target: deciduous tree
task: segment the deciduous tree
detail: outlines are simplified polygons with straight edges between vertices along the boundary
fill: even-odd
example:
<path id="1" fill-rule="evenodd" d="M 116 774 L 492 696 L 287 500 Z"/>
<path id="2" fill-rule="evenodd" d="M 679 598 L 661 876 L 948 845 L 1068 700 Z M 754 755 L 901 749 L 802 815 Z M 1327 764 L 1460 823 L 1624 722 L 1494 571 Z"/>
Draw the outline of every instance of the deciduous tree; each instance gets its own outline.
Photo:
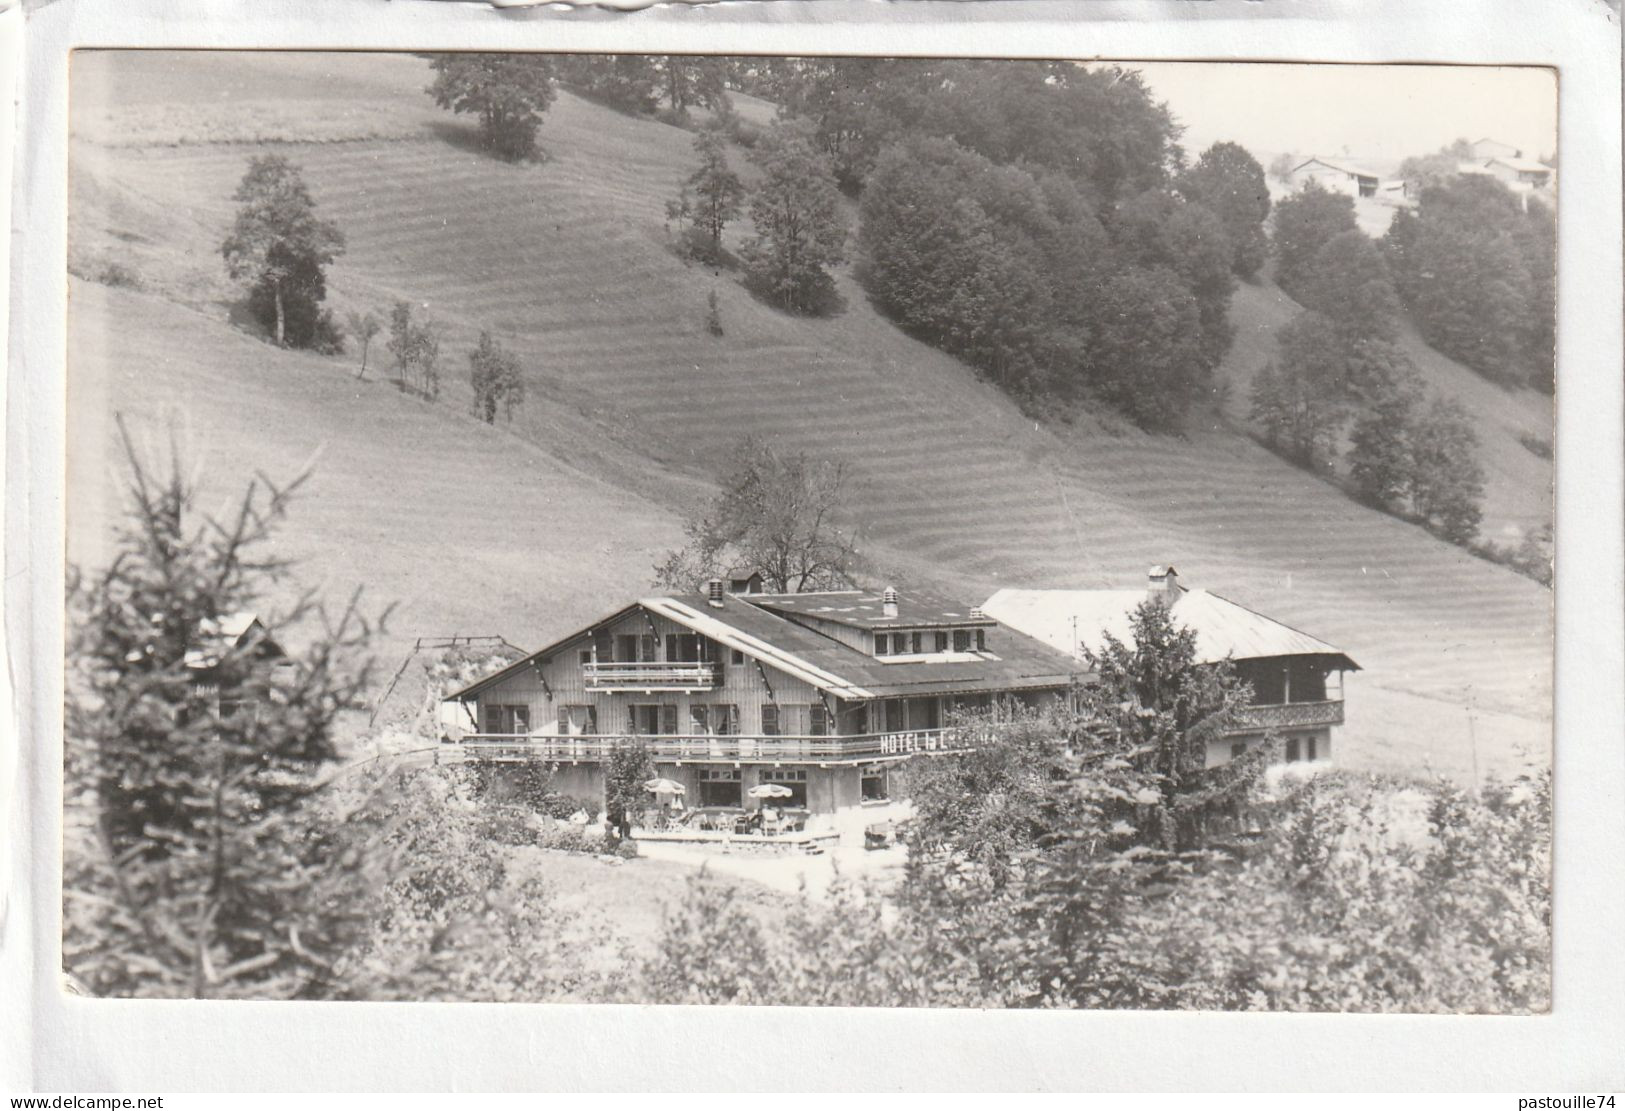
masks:
<path id="1" fill-rule="evenodd" d="M 532 157 L 536 152 L 536 136 L 544 114 L 554 99 L 554 64 L 547 54 L 499 53 L 436 54 L 430 64 L 437 76 L 427 90 L 438 106 L 460 114 L 471 114 L 478 118 L 480 139 L 485 148 L 504 160 L 515 161 Z"/>
<path id="2" fill-rule="evenodd" d="M 437 400 L 439 392 L 439 339 L 433 324 L 427 320 L 420 322 L 414 319 L 412 305 L 400 300 L 392 307 L 388 348 L 394 360 L 396 386 L 404 391 L 415 393 L 429 400 Z"/>
<path id="3" fill-rule="evenodd" d="M 357 377 L 364 380 L 370 342 L 381 331 L 382 323 L 374 313 L 350 311 L 346 316 L 346 325 L 351 335 L 357 339 L 361 346 L 361 362 Z"/>
<path id="4" fill-rule="evenodd" d="M 856 544 L 844 521 L 846 472 L 841 463 L 780 454 L 760 439 L 748 438 L 740 447 L 721 491 L 704 512 L 686 523 L 687 545 L 669 554 L 656 569 L 656 584 L 691 591 L 708 579 L 746 568 L 761 573 L 770 592 L 783 593 L 851 587 L 859 562 Z"/>
<path id="5" fill-rule="evenodd" d="M 1276 281 L 1281 289 L 1296 299 L 1301 294 L 1303 282 L 1321 248 L 1341 234 L 1358 230 L 1352 197 L 1328 191 L 1312 180 L 1303 189 L 1275 204 L 1273 244 L 1277 260 Z"/>
<path id="6" fill-rule="evenodd" d="M 278 346 L 337 348 L 338 339 L 328 314 L 319 307 L 326 297 L 325 269 L 344 249 L 344 238 L 336 226 L 315 216 L 315 204 L 300 172 L 284 155 L 254 156 L 233 197 L 240 205 L 230 234 L 220 247 L 230 277 L 248 285 L 250 311 L 270 330 Z"/>
<path id="7" fill-rule="evenodd" d="M 1179 178 L 1179 189 L 1215 213 L 1224 227 L 1231 246 L 1231 267 L 1238 276 L 1251 279 L 1257 272 L 1268 255 L 1268 241 L 1263 225 L 1270 212 L 1270 197 L 1264 171 L 1258 162 L 1244 147 L 1232 142 L 1217 142 L 1204 151 L 1194 165 Z"/>
<path id="8" fill-rule="evenodd" d="M 827 159 L 814 145 L 807 128 L 793 123 L 779 123 L 759 142 L 754 156 L 762 177 L 751 195 L 750 213 L 756 234 L 741 251 L 754 281 L 766 296 L 790 312 L 804 313 L 826 310 L 835 296 L 828 268 L 843 262 L 847 231 L 836 183 Z"/>
<path id="9" fill-rule="evenodd" d="M 493 423 L 499 407 L 511 421 L 513 408 L 523 403 L 524 385 L 517 359 L 494 339 L 488 331 L 482 331 L 476 347 L 469 355 L 471 384 L 473 391 L 473 414 L 487 423 Z"/>

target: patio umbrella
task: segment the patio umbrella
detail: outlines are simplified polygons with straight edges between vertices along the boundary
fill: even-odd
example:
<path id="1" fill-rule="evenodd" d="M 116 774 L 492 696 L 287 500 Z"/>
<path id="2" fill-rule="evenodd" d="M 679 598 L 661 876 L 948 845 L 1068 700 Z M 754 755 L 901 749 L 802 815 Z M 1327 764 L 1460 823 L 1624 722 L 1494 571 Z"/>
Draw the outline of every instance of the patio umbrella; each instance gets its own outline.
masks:
<path id="1" fill-rule="evenodd" d="M 684 785 L 674 780 L 667 778 L 657 778 L 643 783 L 644 789 L 650 792 L 679 795 L 686 793 L 686 789 Z"/>
<path id="2" fill-rule="evenodd" d="M 757 799 L 786 798 L 792 797 L 794 793 L 791 789 L 780 784 L 766 783 L 750 788 L 747 792 L 748 796 Z"/>

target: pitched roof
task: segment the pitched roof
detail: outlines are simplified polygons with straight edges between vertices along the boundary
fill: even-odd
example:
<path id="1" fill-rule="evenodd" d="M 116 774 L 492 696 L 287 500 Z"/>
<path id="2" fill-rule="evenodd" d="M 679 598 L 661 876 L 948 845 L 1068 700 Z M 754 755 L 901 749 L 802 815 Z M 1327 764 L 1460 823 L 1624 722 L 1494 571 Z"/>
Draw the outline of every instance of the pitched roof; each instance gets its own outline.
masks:
<path id="1" fill-rule="evenodd" d="M 837 624 L 866 629 L 916 628 L 957 626 L 965 627 L 988 622 L 985 617 L 972 615 L 973 606 L 918 591 L 898 594 L 896 616 L 885 616 L 883 592 L 849 590 L 790 594 L 755 594 L 750 596 L 750 603 L 779 613 L 804 615 Z"/>
<path id="2" fill-rule="evenodd" d="M 1497 156 L 1487 159 L 1485 165 L 1499 164 L 1520 172 L 1549 173 L 1553 172 L 1551 167 L 1536 160 L 1518 157 L 1508 157 Z"/>
<path id="3" fill-rule="evenodd" d="M 984 624 L 987 652 L 957 654 L 953 657 L 875 657 L 757 604 L 762 595 L 727 595 L 721 607 L 712 607 L 703 593 L 643 598 L 507 667 L 446 696 L 448 701 L 468 698 L 591 634 L 594 628 L 616 621 L 637 607 L 666 618 L 831 694 L 851 700 L 1063 687 L 1080 675 L 1077 661 L 1034 638 L 990 620 Z M 886 619 L 883 624 L 907 624 L 900 619 Z M 957 607 L 968 615 L 971 606 Z"/>
<path id="4" fill-rule="evenodd" d="M 1305 166 L 1318 163 L 1331 169 L 1358 177 L 1381 178 L 1376 173 L 1351 165 L 1335 163 L 1314 155 L 1289 172 L 1294 173 Z"/>
<path id="5" fill-rule="evenodd" d="M 271 638 L 256 614 L 250 611 L 239 611 L 201 624 L 194 639 L 185 652 L 184 663 L 188 669 L 205 670 L 215 667 L 230 652 L 241 647 L 254 647 L 268 654 L 283 655 L 282 649 Z"/>
<path id="6" fill-rule="evenodd" d="M 1148 597 L 1145 590 L 1039 590 L 1003 589 L 988 599 L 983 608 L 993 617 L 1064 652 L 1076 654 L 1079 648 L 1098 653 L 1107 632 L 1125 644 L 1133 644 L 1131 617 L 1135 608 Z M 1293 655 L 1331 656 L 1345 669 L 1360 670 L 1357 664 L 1341 650 L 1306 633 L 1205 590 L 1183 590 L 1170 610 L 1174 622 L 1195 631 L 1199 662 Z"/>

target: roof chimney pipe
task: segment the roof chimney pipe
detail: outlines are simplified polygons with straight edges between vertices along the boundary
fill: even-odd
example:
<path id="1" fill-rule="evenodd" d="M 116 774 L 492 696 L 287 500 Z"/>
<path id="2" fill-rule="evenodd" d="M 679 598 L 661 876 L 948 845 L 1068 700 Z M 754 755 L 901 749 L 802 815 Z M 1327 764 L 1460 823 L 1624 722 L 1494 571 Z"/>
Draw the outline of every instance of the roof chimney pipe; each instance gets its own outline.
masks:
<path id="1" fill-rule="evenodd" d="M 884 618 L 896 618 L 899 612 L 898 603 L 899 596 L 896 588 L 888 586 L 882 594 L 883 614 Z"/>
<path id="2" fill-rule="evenodd" d="M 1148 576 L 1148 599 L 1170 608 L 1184 590 L 1178 583 L 1178 573 L 1173 566 L 1156 565 L 1150 568 Z"/>
<path id="3" fill-rule="evenodd" d="M 723 580 L 719 578 L 711 578 L 707 584 L 707 598 L 709 606 L 716 608 L 722 608 L 724 604 L 724 587 Z"/>

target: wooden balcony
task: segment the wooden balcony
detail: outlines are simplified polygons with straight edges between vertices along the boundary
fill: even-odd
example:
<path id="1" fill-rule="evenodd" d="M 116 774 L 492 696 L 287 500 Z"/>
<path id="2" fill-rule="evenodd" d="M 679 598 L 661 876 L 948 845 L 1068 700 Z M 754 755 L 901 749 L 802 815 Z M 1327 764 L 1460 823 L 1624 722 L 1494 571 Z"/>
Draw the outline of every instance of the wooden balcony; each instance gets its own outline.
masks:
<path id="1" fill-rule="evenodd" d="M 656 760 L 692 763 L 783 762 L 806 763 L 862 762 L 925 753 L 967 752 L 992 734 L 983 727 L 832 736 L 702 735 L 649 735 L 603 734 L 567 736 L 472 734 L 444 746 L 464 758 L 507 762 L 540 761 L 566 763 L 596 763 L 604 761 L 617 744 L 643 744 Z"/>
<path id="2" fill-rule="evenodd" d="M 1344 709 L 1342 700 L 1317 701 L 1254 705 L 1247 707 L 1237 713 L 1235 722 L 1227 732 L 1238 734 L 1340 725 L 1344 723 Z"/>
<path id="3" fill-rule="evenodd" d="M 587 690 L 602 692 L 694 692 L 715 689 L 718 681 L 718 666 L 708 662 L 590 662 L 582 666 Z"/>

